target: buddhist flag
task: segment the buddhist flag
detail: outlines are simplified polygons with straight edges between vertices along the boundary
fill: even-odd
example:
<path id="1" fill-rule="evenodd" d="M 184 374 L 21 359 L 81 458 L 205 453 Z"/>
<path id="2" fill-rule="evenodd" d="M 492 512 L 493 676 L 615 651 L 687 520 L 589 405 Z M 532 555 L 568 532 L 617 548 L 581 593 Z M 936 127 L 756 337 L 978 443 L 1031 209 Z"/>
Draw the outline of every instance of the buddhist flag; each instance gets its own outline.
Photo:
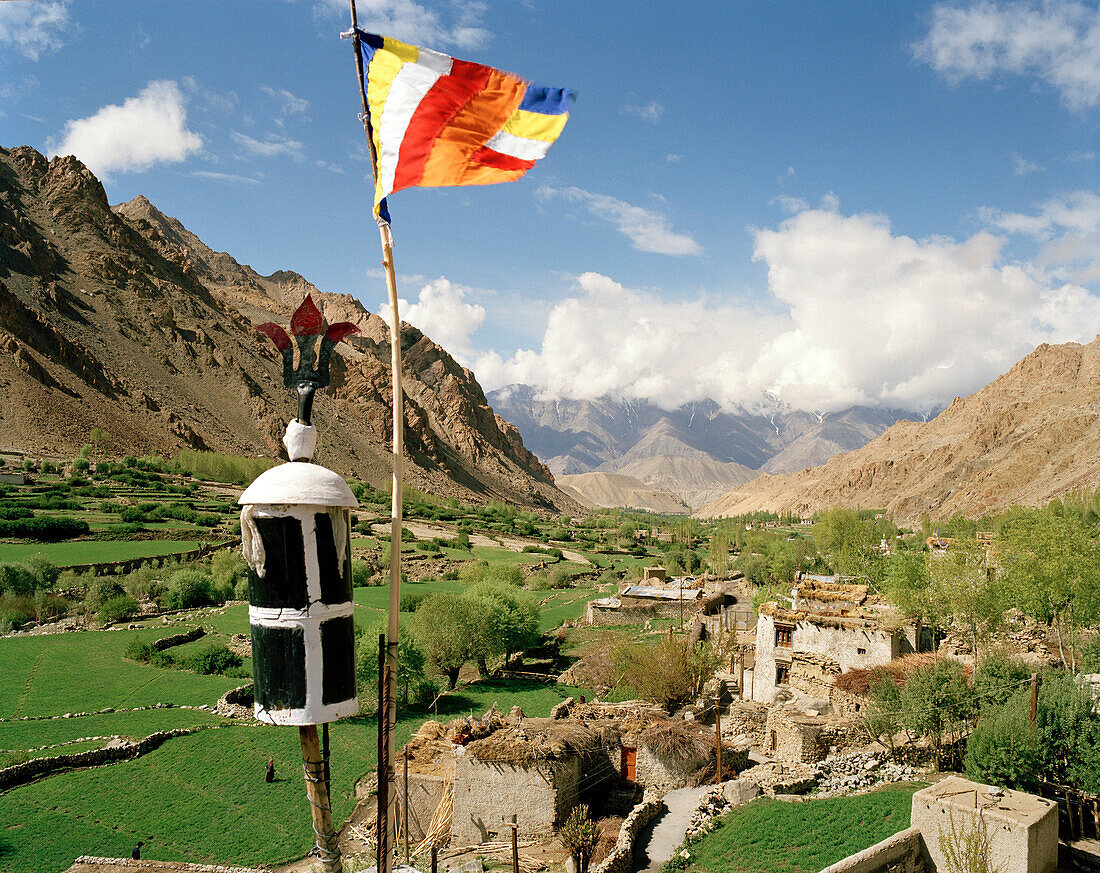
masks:
<path id="1" fill-rule="evenodd" d="M 515 75 L 359 30 L 365 70 L 370 129 L 377 161 L 375 172 L 375 211 L 385 217 L 385 196 L 406 188 L 489 184 L 517 180 L 544 155 L 563 130 L 574 94 L 571 90 L 533 86 Z"/>

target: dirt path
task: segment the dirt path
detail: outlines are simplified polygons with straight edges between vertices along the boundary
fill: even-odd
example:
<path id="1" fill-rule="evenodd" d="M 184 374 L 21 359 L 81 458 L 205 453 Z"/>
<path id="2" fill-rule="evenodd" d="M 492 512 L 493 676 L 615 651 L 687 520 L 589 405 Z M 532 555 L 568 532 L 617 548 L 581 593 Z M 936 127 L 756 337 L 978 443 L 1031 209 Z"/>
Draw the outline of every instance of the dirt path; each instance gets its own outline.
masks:
<path id="1" fill-rule="evenodd" d="M 684 838 L 692 813 L 698 805 L 703 794 L 709 786 L 677 789 L 665 795 L 663 799 L 666 810 L 641 832 L 635 845 L 634 856 L 634 870 L 640 873 L 651 873 L 658 870 L 672 855 Z"/>

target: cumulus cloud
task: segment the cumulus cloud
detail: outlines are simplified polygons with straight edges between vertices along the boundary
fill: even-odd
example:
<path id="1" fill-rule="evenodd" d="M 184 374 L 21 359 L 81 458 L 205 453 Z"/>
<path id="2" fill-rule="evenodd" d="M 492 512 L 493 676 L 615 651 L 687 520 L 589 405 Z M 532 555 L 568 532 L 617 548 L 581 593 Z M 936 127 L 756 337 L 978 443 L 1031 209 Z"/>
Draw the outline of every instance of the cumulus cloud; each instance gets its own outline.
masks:
<path id="1" fill-rule="evenodd" d="M 398 305 L 402 321 L 414 325 L 449 352 L 464 365 L 468 365 L 474 353 L 471 336 L 484 321 L 486 312 L 482 305 L 465 302 L 466 291 L 445 278 L 441 277 L 422 287 L 415 304 L 399 298 Z M 391 323 L 390 307 L 386 301 L 378 312 L 387 323 Z"/>
<path id="2" fill-rule="evenodd" d="M 280 157 L 288 157 L 297 163 L 304 160 L 304 146 L 301 142 L 274 134 L 268 134 L 264 140 L 259 140 L 236 131 L 231 131 L 231 139 L 238 144 L 246 155 L 253 157 L 271 158 Z"/>
<path id="3" fill-rule="evenodd" d="M 650 124 L 657 124 L 665 111 L 665 107 L 655 101 L 651 101 L 643 105 L 624 105 L 621 110 L 622 114 L 636 117 Z"/>
<path id="4" fill-rule="evenodd" d="M 1052 274 L 1076 283 L 1087 284 L 1100 281 L 1100 191 L 1079 190 L 1043 202 L 1032 214 L 1006 212 L 984 209 L 982 215 L 992 227 L 1008 233 L 1031 238 L 1043 244 L 1034 260 L 1038 266 L 1048 268 Z"/>
<path id="5" fill-rule="evenodd" d="M 461 48 L 475 48 L 487 44 L 490 34 L 483 24 L 487 5 L 481 0 L 456 0 L 447 6 L 451 13 L 449 20 L 444 20 L 436 10 L 410 0 L 361 0 L 357 4 L 357 19 L 360 27 L 370 32 L 384 34 L 405 41 L 424 45 L 428 47 L 455 46 Z M 344 0 L 317 0 L 317 9 L 326 14 L 335 14 L 347 19 L 348 5 Z"/>
<path id="6" fill-rule="evenodd" d="M 115 171 L 139 172 L 159 163 L 179 163 L 202 148 L 203 137 L 187 128 L 186 101 L 175 81 L 157 80 L 149 83 L 137 97 L 128 98 L 120 105 L 112 104 L 103 107 L 93 115 L 86 118 L 68 121 L 60 139 L 51 138 L 46 145 L 49 155 L 75 155 L 100 177 L 105 178 Z"/>
<path id="7" fill-rule="evenodd" d="M 725 297 L 670 302 L 591 272 L 578 277 L 578 294 L 553 305 L 540 349 L 519 351 L 507 358 L 490 352 L 477 358 L 475 372 L 489 389 L 518 381 L 536 386 L 548 397 L 594 398 L 605 395 L 650 400 L 668 408 L 709 397 L 729 408 L 751 408 L 768 391 L 797 408 L 830 411 L 856 404 L 928 409 L 982 386 L 1043 341 L 1091 340 L 1100 321 L 1100 299 L 1078 285 L 1054 281 L 1038 267 L 1008 263 L 1003 254 L 1004 239 L 984 230 L 961 242 L 941 237 L 919 240 L 893 233 L 887 218 L 871 214 L 844 215 L 831 208 L 805 209 L 771 229 L 754 229 L 754 257 L 767 266 L 769 295 L 763 308 Z"/>
<path id="8" fill-rule="evenodd" d="M 63 45 L 63 35 L 72 25 L 68 13 L 67 4 L 60 2 L 0 2 L 0 45 L 8 45 L 30 60 L 37 61 L 43 54 L 59 50 Z"/>
<path id="9" fill-rule="evenodd" d="M 703 250 L 691 236 L 673 232 L 667 218 L 661 214 L 606 195 L 597 194 L 575 187 L 555 188 L 543 186 L 538 189 L 537 195 L 545 199 L 560 197 L 570 202 L 583 204 L 592 215 L 615 226 L 617 230 L 629 238 L 636 250 L 671 255 L 698 255 Z"/>
<path id="10" fill-rule="evenodd" d="M 1054 0 L 999 3 L 981 0 L 967 5 L 939 4 L 933 8 L 929 33 L 913 47 L 915 56 L 955 82 L 968 78 L 987 79 L 1000 72 L 1034 76 L 1058 91 L 1067 105 L 1078 110 L 1100 104 L 1100 9 L 1074 0 Z"/>

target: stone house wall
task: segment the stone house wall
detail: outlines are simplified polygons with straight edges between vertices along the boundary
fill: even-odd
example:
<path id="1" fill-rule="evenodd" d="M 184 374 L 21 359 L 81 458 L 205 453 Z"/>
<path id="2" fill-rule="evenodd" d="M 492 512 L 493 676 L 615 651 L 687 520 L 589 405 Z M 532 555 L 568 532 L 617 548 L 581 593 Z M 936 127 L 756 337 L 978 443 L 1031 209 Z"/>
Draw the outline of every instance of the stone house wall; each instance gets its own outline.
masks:
<path id="1" fill-rule="evenodd" d="M 831 752 L 853 745 L 861 745 L 867 740 L 858 720 L 808 716 L 800 713 L 782 709 L 772 709 L 768 714 L 765 730 L 764 750 L 769 757 L 783 762 L 814 763 L 824 760 Z M 774 750 L 772 746 L 773 737 L 775 742 Z"/>
<path id="2" fill-rule="evenodd" d="M 758 617 L 752 699 L 766 703 L 773 702 L 777 689 L 776 678 L 777 661 L 793 667 L 795 655 L 802 653 L 813 654 L 835 662 L 840 672 L 858 668 L 869 668 L 887 663 L 900 654 L 911 649 L 909 642 L 902 631 L 888 631 L 879 627 L 828 623 L 804 619 L 791 623 L 793 629 L 790 647 L 776 647 L 776 618 L 761 611 Z M 818 681 L 811 678 L 814 674 L 809 661 L 805 661 L 800 673 L 810 688 Z"/>
<path id="3" fill-rule="evenodd" d="M 659 617 L 666 618 L 679 617 L 679 604 L 651 603 L 635 605 L 625 605 L 615 608 L 596 607 L 590 602 L 586 611 L 586 622 L 592 626 L 611 626 L 627 624 L 643 624 L 648 620 Z M 687 602 L 685 602 L 685 617 L 692 614 Z"/>
<path id="4" fill-rule="evenodd" d="M 408 777 L 409 794 L 408 823 L 410 840 L 414 843 L 418 843 L 426 836 L 431 820 L 443 797 L 446 779 L 441 776 L 430 774 L 410 773 Z M 398 776 L 395 783 L 397 807 L 400 825 L 404 825 L 404 780 L 399 766 L 397 770 Z"/>
<path id="5" fill-rule="evenodd" d="M 453 806 L 452 846 L 476 845 L 509 832 L 503 823 L 516 814 L 520 836 L 550 836 L 578 802 L 581 773 L 581 758 L 574 755 L 562 759 L 525 763 L 481 762 L 468 753 L 456 758 Z"/>

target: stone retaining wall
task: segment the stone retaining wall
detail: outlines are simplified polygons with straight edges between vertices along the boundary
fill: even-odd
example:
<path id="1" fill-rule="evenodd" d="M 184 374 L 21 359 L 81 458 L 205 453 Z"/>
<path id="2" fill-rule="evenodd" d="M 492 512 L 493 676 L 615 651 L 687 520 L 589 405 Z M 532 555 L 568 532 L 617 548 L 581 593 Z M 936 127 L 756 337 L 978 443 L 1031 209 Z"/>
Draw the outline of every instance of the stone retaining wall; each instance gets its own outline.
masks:
<path id="1" fill-rule="evenodd" d="M 166 873 L 213 873 L 263 873 L 260 869 L 231 866 L 140 860 L 134 860 L 127 858 L 110 858 L 91 856 L 80 856 L 75 861 L 69 873 L 80 873 L 81 865 L 96 869 L 106 867 L 113 867 L 145 871 L 154 870 L 162 870 Z"/>
<path id="2" fill-rule="evenodd" d="M 169 648 L 195 641 L 205 635 L 205 631 L 202 626 L 198 626 L 189 630 L 154 641 L 151 645 L 152 650 L 158 652 L 163 651 Z"/>
<path id="3" fill-rule="evenodd" d="M 823 869 L 820 873 L 924 873 L 933 869 L 919 828 L 911 827 Z"/>
<path id="4" fill-rule="evenodd" d="M 120 561 L 95 563 L 76 565 L 68 565 L 62 568 L 80 574 L 92 572 L 98 575 L 108 574 L 115 575 L 123 575 L 145 566 L 166 560 L 189 561 L 197 561 L 225 548 L 233 548 L 240 545 L 241 540 L 237 538 L 217 543 L 209 543 L 189 551 L 128 559 Z"/>
<path id="5" fill-rule="evenodd" d="M 589 873 L 632 873 L 634 844 L 638 834 L 645 826 L 657 816 L 663 807 L 660 795 L 656 791 L 646 790 L 641 802 L 633 808 L 623 822 L 615 845 L 610 854 L 600 863 L 591 867 Z"/>
<path id="6" fill-rule="evenodd" d="M 157 732 L 141 740 L 107 748 L 89 750 L 84 752 L 33 759 L 0 770 L 0 792 L 28 783 L 60 770 L 95 766 L 135 758 L 154 750 L 170 738 L 190 734 L 206 728 L 200 727 Z"/>

